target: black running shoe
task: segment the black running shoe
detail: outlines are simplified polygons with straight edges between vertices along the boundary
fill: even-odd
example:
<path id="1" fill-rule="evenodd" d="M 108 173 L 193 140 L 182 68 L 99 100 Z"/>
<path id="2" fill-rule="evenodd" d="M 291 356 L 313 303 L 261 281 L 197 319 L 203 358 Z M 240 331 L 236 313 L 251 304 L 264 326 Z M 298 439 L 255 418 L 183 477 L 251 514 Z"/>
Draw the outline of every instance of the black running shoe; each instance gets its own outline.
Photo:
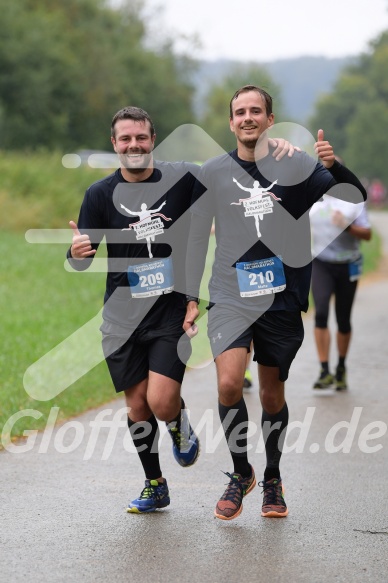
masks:
<path id="1" fill-rule="evenodd" d="M 244 377 L 243 386 L 244 389 L 246 390 L 251 388 L 252 386 L 252 374 L 250 370 L 248 369 L 246 369 Z"/>
<path id="2" fill-rule="evenodd" d="M 259 486 L 263 488 L 262 492 L 263 494 L 263 500 L 261 516 L 266 517 L 286 517 L 288 514 L 288 509 L 284 499 L 284 488 L 281 479 L 272 478 L 272 480 L 259 482 Z"/>
<path id="3" fill-rule="evenodd" d="M 335 386 L 335 381 L 333 375 L 323 369 L 321 369 L 320 375 L 316 382 L 314 383 L 313 388 L 314 389 L 323 389 L 334 388 Z"/>
<path id="4" fill-rule="evenodd" d="M 337 366 L 335 378 L 336 391 L 342 391 L 348 389 L 346 375 L 346 371 L 345 367 L 339 366 Z"/>

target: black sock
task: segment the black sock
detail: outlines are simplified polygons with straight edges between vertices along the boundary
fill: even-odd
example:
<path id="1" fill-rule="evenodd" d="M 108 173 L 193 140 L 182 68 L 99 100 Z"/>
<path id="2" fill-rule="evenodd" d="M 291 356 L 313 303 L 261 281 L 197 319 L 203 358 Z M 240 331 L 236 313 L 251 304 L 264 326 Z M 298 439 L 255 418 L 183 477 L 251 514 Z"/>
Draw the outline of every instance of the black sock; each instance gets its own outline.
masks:
<path id="1" fill-rule="evenodd" d="M 178 413 L 176 417 L 170 421 L 166 422 L 167 426 L 171 426 L 170 425 L 175 428 L 175 427 L 179 429 L 181 424 L 181 412 L 184 408 L 185 410 L 185 403 L 183 399 L 181 397 L 181 408 Z"/>
<path id="2" fill-rule="evenodd" d="M 267 463 L 264 475 L 264 480 L 268 481 L 274 478 L 280 479 L 280 474 L 279 465 L 284 441 L 289 417 L 287 403 L 285 403 L 282 409 L 277 413 L 272 415 L 263 410 L 261 423 L 265 445 Z M 275 428 L 272 427 L 276 424 Z"/>
<path id="3" fill-rule="evenodd" d="M 139 422 L 134 422 L 128 416 L 128 427 L 138 454 L 145 473 L 146 479 L 157 479 L 161 477 L 162 473 L 160 468 L 158 447 L 159 433 L 159 429 L 157 421 L 153 414 L 147 421 Z"/>
<path id="4" fill-rule="evenodd" d="M 320 365 L 321 363 L 321 368 L 322 372 L 324 372 L 326 374 L 330 373 L 329 372 L 329 366 L 328 362 L 321 362 Z"/>
<path id="5" fill-rule="evenodd" d="M 240 474 L 244 477 L 249 477 L 251 474 L 251 467 L 248 461 L 247 452 L 247 435 L 248 414 L 244 398 L 242 398 L 237 403 L 230 407 L 225 406 L 219 403 L 219 414 L 224 430 L 226 439 L 232 458 L 234 465 L 234 472 Z M 239 424 L 244 424 L 242 428 Z"/>
<path id="6" fill-rule="evenodd" d="M 339 357 L 338 364 L 337 368 L 343 368 L 344 370 L 345 366 L 345 358 L 347 357 Z"/>

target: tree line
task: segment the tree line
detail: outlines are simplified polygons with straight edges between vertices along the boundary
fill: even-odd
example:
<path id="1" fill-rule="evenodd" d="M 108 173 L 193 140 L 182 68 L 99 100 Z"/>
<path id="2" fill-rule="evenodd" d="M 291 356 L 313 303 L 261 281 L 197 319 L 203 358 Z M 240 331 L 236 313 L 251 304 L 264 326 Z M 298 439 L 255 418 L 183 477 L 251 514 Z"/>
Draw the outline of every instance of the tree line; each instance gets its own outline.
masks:
<path id="1" fill-rule="evenodd" d="M 96 149 L 110 148 L 108 121 L 118 109 L 128 105 L 139 105 L 150 112 L 157 123 L 159 137 L 163 140 L 178 124 L 194 122 L 191 103 L 193 88 L 190 82 L 191 59 L 176 56 L 168 39 L 156 51 L 147 47 L 147 27 L 143 20 L 140 2 L 129 0 L 122 2 L 119 8 L 114 8 L 105 0 L 19 0 L 15 2 L 0 0 L 2 31 L 0 38 L 0 148 L 20 149 L 44 147 L 60 149 L 64 151 L 85 147 Z"/>
<path id="2" fill-rule="evenodd" d="M 368 52 L 361 55 L 353 65 L 345 68 L 330 94 L 322 96 L 318 101 L 315 108 L 315 112 L 309 123 L 309 127 L 324 127 L 326 136 L 332 143 L 337 153 L 358 176 L 368 179 L 379 178 L 388 186 L 388 166 L 387 162 L 388 150 L 388 31 L 384 31 L 379 37 L 370 43 Z"/>
<path id="3" fill-rule="evenodd" d="M 107 0 L 21 0 L 16 2 L 0 0 L 2 31 L 0 38 L 0 149 L 17 150 L 55 149 L 66 152 L 82 149 L 111 149 L 108 124 L 113 114 L 124 105 L 138 105 L 147 110 L 155 122 L 159 145 L 177 126 L 193 123 L 199 125 L 226 150 L 233 149 L 235 142 L 228 126 L 229 99 L 237 87 L 249 83 L 260 85 L 273 95 L 277 123 L 284 120 L 281 87 L 275 83 L 265 67 L 252 63 L 232 68 L 224 79 L 209 86 L 200 115 L 195 113 L 193 105 L 196 88 L 193 81 L 197 63 L 191 54 L 179 55 L 175 53 L 173 39 L 165 37 L 153 49 L 149 42 L 149 25 L 142 0 L 124 0 L 115 6 Z M 388 30 L 371 42 L 369 51 L 344 70 L 331 93 L 320 98 L 308 125 L 314 135 L 317 127 L 322 127 L 338 153 L 359 176 L 368 178 L 379 177 L 388 185 L 388 165 L 385 160 L 388 146 Z M 204 151 L 202 160 L 209 154 Z"/>

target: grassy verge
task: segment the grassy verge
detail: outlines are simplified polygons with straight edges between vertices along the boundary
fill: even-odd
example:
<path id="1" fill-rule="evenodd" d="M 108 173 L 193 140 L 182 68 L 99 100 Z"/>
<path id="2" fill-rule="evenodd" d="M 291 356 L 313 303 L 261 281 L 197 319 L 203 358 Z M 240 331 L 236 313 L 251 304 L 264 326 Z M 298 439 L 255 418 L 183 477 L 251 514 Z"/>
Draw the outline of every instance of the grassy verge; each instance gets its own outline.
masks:
<path id="1" fill-rule="evenodd" d="M 33 245 L 26 242 L 23 234 L 2 232 L 0 236 L 0 244 L 2 251 L 2 267 L 0 305 L 2 317 L 2 330 L 3 346 L 0 356 L 1 381 L 0 388 L 0 430 L 9 418 L 17 412 L 26 409 L 34 409 L 42 414 L 38 420 L 26 416 L 16 423 L 11 435 L 20 435 L 24 429 L 41 428 L 45 425 L 49 411 L 54 406 L 60 407 L 59 420 L 78 414 L 87 409 L 98 405 L 113 397 L 112 386 L 104 363 L 97 366 L 55 398 L 47 401 L 34 400 L 25 390 L 23 384 L 24 373 L 29 367 L 98 313 L 101 308 L 104 285 L 104 274 L 88 274 L 87 278 L 66 272 L 64 266 L 67 245 Z M 71 370 L 72 362 L 70 353 L 66 366 Z M 58 375 L 63 374 L 63 364 L 58 369 Z M 85 346 L 80 346 L 79 351 L 85 350 Z"/>
<path id="2" fill-rule="evenodd" d="M 364 273 L 367 274 L 377 270 L 382 256 L 382 244 L 380 235 L 374 230 L 372 238 L 369 242 L 363 241 L 361 243 L 361 248 L 364 258 Z"/>
<path id="3" fill-rule="evenodd" d="M 65 168 L 62 164 L 62 155 L 58 152 L 27 153 L 22 156 L 18 153 L 0 151 L 0 171 L 1 175 L 0 200 L 1 213 L 0 218 L 0 226 L 2 230 L 20 231 L 35 228 L 66 228 L 68 220 L 77 218 L 84 191 L 93 182 L 108 174 L 110 170 L 96 170 L 84 165 L 74 169 Z"/>

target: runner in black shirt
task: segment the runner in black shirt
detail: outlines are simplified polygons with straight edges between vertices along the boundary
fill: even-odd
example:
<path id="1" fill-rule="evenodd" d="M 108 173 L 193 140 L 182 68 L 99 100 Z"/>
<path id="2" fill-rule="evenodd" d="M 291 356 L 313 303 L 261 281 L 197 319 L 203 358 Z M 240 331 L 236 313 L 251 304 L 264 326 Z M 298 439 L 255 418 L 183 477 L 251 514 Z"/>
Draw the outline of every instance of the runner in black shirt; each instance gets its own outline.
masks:
<path id="1" fill-rule="evenodd" d="M 274 122 L 271 96 L 259 87 L 245 86 L 236 92 L 230 103 L 230 127 L 237 137 L 237 150 L 213 159 L 203 165 L 195 189 L 187 261 L 188 304 L 184 328 L 190 336 L 196 333 L 195 321 L 199 315 L 197 301 L 211 225 L 215 217 L 216 252 L 209 288 L 211 307 L 209 313 L 208 331 L 217 369 L 220 416 L 234 465 L 234 473 L 227 473 L 230 483 L 217 505 L 214 516 L 226 520 L 233 519 L 242 512 L 242 499 L 256 484 L 255 473 L 247 458 L 247 434 L 248 415 L 242 392 L 247 352 L 253 339 L 254 358 L 258 363 L 263 435 L 265 443 L 267 463 L 262 484 L 264 496 L 261 516 L 285 517 L 288 511 L 284 498 L 279 465 L 288 419 L 288 411 L 284 395 L 284 385 L 292 361 L 301 345 L 304 336 L 301 312 L 307 310 L 311 271 L 311 242 L 308 210 L 328 189 L 335 195 L 354 203 L 366 198 L 365 189 L 353 174 L 334 160 L 333 150 L 320 129 L 315 148 L 321 164 L 301 151 L 275 164 L 266 131 Z"/>
<path id="2" fill-rule="evenodd" d="M 128 512 L 151 512 L 170 503 L 168 487 L 160 469 L 158 449 L 159 432 L 157 418 L 167 423 L 173 442 L 173 455 L 181 466 L 189 466 L 195 463 L 199 452 L 199 442 L 190 424 L 180 392 L 185 366 L 177 355 L 177 344 L 182 334 L 182 324 L 186 308 L 184 279 L 185 273 L 184 264 L 190 215 L 188 211 L 197 165 L 184 163 L 154 162 L 152 152 L 156 137 L 152 121 L 146 111 L 133 107 L 127 107 L 116 114 L 112 120 L 111 141 L 119 157 L 121 167 L 109 176 L 90 186 L 86 192 L 77 223 L 71 221 L 73 241 L 67 257 L 75 269 L 82 270 L 88 268 L 103 237 L 107 238 L 108 268 L 102 327 L 104 353 L 116 391 L 124 391 L 128 414 L 128 425 L 145 473 L 145 486 L 139 497 L 128 504 Z"/>

